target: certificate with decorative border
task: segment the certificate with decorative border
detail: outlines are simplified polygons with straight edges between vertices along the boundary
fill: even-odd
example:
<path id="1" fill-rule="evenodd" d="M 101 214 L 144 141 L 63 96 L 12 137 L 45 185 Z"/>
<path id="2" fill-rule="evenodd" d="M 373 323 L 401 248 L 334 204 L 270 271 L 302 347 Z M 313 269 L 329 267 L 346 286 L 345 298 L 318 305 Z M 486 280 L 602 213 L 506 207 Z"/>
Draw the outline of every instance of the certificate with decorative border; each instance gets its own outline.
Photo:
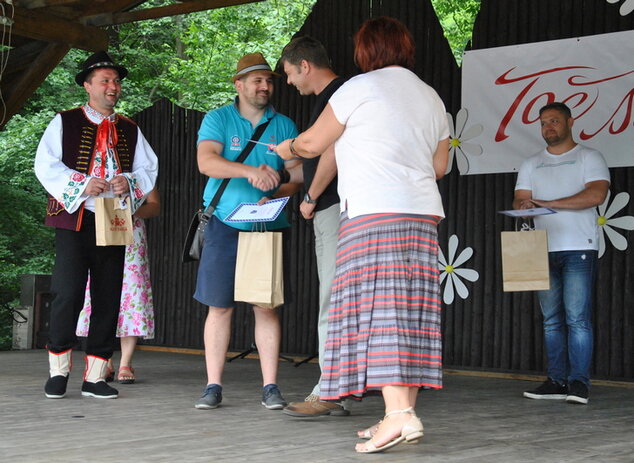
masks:
<path id="1" fill-rule="evenodd" d="M 279 215 L 289 200 L 288 195 L 287 197 L 279 198 L 268 201 L 260 205 L 256 203 L 240 203 L 225 219 L 226 222 L 267 222 L 274 221 Z"/>
<path id="2" fill-rule="evenodd" d="M 558 212 L 550 208 L 539 207 L 541 208 L 522 209 L 514 210 L 509 210 L 497 211 L 500 213 L 512 217 L 531 217 L 543 215 L 547 215 L 556 213 Z"/>

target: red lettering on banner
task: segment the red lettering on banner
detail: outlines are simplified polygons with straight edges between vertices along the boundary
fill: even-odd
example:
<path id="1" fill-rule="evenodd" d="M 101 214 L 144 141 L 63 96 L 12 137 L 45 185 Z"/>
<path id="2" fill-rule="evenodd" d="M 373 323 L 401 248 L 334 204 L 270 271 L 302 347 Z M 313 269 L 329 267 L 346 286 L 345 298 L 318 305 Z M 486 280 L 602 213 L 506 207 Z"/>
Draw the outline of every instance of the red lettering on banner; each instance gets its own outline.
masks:
<path id="1" fill-rule="evenodd" d="M 500 142 L 508 138 L 507 128 L 513 119 L 517 116 L 523 124 L 530 124 L 539 120 L 538 116 L 531 119 L 530 115 L 533 109 L 557 101 L 561 101 L 569 105 L 572 110 L 578 110 L 574 118 L 578 119 L 587 114 L 597 103 L 599 96 L 598 84 L 622 78 L 634 73 L 634 70 L 617 75 L 605 77 L 597 80 L 590 80 L 584 75 L 574 75 L 564 79 L 570 87 L 577 87 L 575 92 L 565 97 L 558 98 L 554 92 L 545 92 L 535 96 L 528 95 L 530 91 L 543 76 L 564 73 L 573 70 L 587 70 L 598 71 L 594 68 L 587 66 L 566 66 L 542 70 L 534 73 L 515 77 L 508 77 L 516 68 L 511 68 L 498 77 L 495 81 L 495 85 L 505 85 L 523 81 L 527 81 L 526 85 L 522 88 L 507 110 L 501 120 L 495 135 L 495 141 Z M 610 134 L 617 134 L 625 131 L 632 121 L 632 114 L 634 99 L 634 88 L 624 98 L 607 122 L 596 131 L 592 133 L 582 131 L 580 136 L 583 140 L 587 140 L 597 135 L 607 127 Z M 615 120 L 622 107 L 625 113 L 620 124 Z M 589 91 L 578 91 L 583 87 L 589 87 Z"/>
<path id="2" fill-rule="evenodd" d="M 599 133 L 609 124 L 609 128 L 608 130 L 610 134 L 617 134 L 625 131 L 632 120 L 632 109 L 634 97 L 634 88 L 626 95 L 617 108 L 607 121 L 595 133 L 587 133 L 584 128 L 579 135 L 581 140 L 586 140 L 590 139 Z M 625 113 L 622 121 L 619 127 L 615 127 L 616 121 L 615 119 L 621 108 L 624 108 Z"/>

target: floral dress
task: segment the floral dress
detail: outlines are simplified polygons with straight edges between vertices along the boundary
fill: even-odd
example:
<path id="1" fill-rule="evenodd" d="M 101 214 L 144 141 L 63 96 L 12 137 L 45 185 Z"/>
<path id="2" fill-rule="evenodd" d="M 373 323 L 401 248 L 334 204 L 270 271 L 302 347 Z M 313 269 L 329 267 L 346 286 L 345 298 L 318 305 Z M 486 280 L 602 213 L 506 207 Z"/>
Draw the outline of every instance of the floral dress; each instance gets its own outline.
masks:
<path id="1" fill-rule="evenodd" d="M 133 244 L 126 246 L 121 301 L 116 333 L 117 337 L 137 336 L 146 339 L 154 339 L 154 315 L 152 290 L 150 280 L 149 263 L 147 255 L 147 239 L 145 225 L 143 219 L 135 217 L 133 230 L 134 238 Z M 91 311 L 90 280 L 86 289 L 84 305 L 79 318 L 75 335 L 84 337 L 88 335 Z"/>

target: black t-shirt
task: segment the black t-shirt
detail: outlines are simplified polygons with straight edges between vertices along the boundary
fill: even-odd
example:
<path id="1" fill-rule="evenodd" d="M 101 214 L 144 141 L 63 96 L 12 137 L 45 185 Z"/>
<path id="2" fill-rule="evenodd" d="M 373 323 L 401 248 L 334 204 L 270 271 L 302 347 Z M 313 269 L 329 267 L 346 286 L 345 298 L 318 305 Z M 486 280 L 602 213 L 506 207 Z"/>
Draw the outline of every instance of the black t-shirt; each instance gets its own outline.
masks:
<path id="1" fill-rule="evenodd" d="M 327 104 L 330 98 L 334 93 L 347 79 L 338 76 L 316 97 L 309 121 L 309 127 L 313 125 Z M 339 202 L 339 198 L 337 192 L 337 177 L 334 178 L 317 200 L 315 211 L 323 210 Z M 319 160 L 320 156 L 313 158 L 303 160 L 303 173 L 305 189 L 308 190 L 314 178 Z"/>

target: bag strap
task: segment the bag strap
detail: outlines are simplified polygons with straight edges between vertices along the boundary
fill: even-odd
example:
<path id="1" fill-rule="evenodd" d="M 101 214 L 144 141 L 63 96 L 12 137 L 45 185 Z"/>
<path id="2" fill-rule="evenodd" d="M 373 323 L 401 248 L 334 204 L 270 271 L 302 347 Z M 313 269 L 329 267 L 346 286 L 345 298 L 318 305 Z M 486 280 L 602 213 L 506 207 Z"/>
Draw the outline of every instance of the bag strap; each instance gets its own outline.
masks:
<path id="1" fill-rule="evenodd" d="M 235 162 L 241 163 L 245 160 L 252 150 L 257 142 L 260 138 L 272 119 L 269 120 L 257 127 L 250 140 L 237 158 Z M 208 207 L 205 209 L 204 214 L 210 217 L 215 209 L 231 178 L 224 178 Z"/>

